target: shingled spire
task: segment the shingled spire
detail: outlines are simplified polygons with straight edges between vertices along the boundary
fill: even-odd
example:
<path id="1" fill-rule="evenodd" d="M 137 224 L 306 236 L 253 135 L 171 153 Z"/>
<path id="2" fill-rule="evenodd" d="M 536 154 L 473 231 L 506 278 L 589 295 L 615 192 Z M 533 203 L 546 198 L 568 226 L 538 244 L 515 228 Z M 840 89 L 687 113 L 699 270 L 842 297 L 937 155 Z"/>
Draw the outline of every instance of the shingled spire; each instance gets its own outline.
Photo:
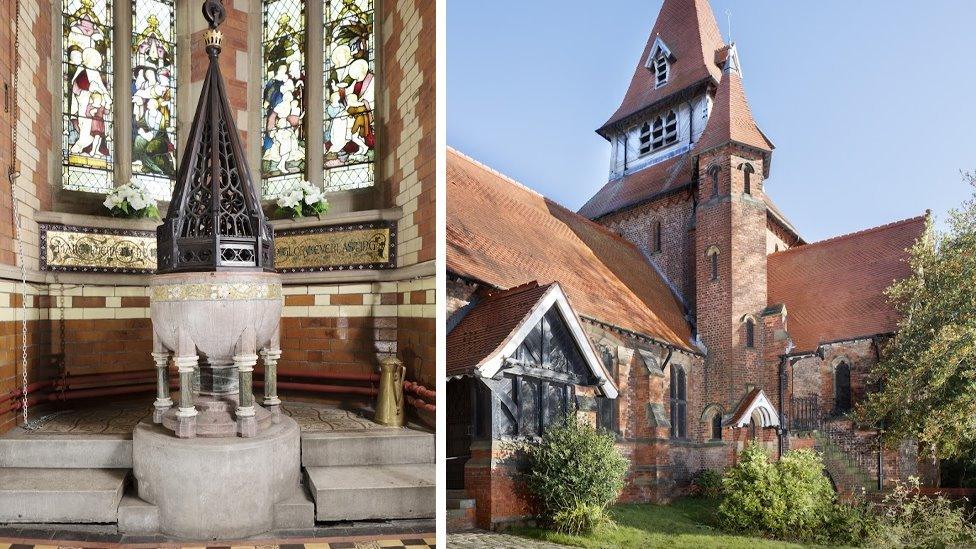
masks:
<path id="1" fill-rule="evenodd" d="M 774 146 L 759 128 L 754 119 L 748 104 L 742 83 L 740 65 L 735 45 L 731 44 L 727 50 L 722 79 L 715 96 L 713 107 L 703 134 L 695 148 L 695 154 L 698 155 L 731 142 L 747 146 L 762 152 L 767 159 L 763 166 L 768 174 L 769 158 Z"/>
<path id="2" fill-rule="evenodd" d="M 157 230 L 157 273 L 216 271 L 274 270 L 273 231 L 262 211 L 260 201 L 253 185 L 226 93 L 218 62 L 222 34 L 217 28 L 225 19 L 225 10 L 221 0 L 206 0 L 203 5 L 203 13 L 210 27 L 204 36 L 209 65 L 189 134 L 188 143 L 180 162 L 173 199 L 164 222 Z"/>
<path id="3" fill-rule="evenodd" d="M 629 87 L 619 108 L 597 132 L 609 140 L 610 127 L 627 118 L 657 104 L 674 94 L 692 92 L 695 88 L 718 84 L 721 74 L 720 67 L 716 60 L 716 54 L 726 46 L 707 0 L 664 0 L 644 50 L 639 60 Z M 657 86 L 654 74 L 649 68 L 649 59 L 656 46 L 665 46 L 670 56 L 670 67 L 667 85 Z"/>

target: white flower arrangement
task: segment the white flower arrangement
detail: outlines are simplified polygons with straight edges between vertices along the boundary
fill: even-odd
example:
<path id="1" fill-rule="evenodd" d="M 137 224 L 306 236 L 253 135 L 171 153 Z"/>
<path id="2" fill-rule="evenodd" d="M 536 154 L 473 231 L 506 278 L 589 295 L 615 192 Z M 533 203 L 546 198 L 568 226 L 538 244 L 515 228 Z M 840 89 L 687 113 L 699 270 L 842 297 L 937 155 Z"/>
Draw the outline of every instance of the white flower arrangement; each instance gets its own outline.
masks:
<path id="1" fill-rule="evenodd" d="M 307 181 L 300 181 L 296 180 L 284 188 L 277 199 L 278 211 L 281 215 L 287 214 L 294 219 L 309 215 L 323 214 L 328 212 L 330 206 L 322 191 Z"/>
<path id="2" fill-rule="evenodd" d="M 134 218 L 144 218 L 159 219 L 159 213 L 156 201 L 142 183 L 136 179 L 129 183 L 115 188 L 108 194 L 103 204 L 114 216 Z"/>

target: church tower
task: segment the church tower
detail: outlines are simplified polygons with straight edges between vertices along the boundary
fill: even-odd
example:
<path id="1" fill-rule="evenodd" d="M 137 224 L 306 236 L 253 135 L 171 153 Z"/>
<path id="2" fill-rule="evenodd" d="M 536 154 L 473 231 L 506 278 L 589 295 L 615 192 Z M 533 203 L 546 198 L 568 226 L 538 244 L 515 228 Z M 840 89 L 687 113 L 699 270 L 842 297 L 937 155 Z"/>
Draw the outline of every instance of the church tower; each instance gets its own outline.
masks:
<path id="1" fill-rule="evenodd" d="M 704 371 L 696 375 L 701 383 L 697 414 L 710 409 L 728 417 L 752 389 L 763 389 L 768 399 L 779 393 L 775 370 L 764 366 L 762 313 L 767 304 L 766 261 L 769 217 L 776 218 L 776 211 L 770 211 L 763 187 L 769 168 L 773 146 L 754 122 L 746 100 L 736 46 L 725 44 L 708 0 L 664 0 L 622 103 L 597 133 L 609 140 L 611 151 L 608 181 L 578 212 L 614 231 L 637 246 L 670 284 L 673 291 L 681 300 L 707 354 Z"/>
<path id="2" fill-rule="evenodd" d="M 580 214 L 604 225 L 634 243 L 666 278 L 692 314 L 695 300 L 694 266 L 690 259 L 694 251 L 694 212 L 692 152 L 703 134 L 721 76 L 721 65 L 717 56 L 726 48 L 708 0 L 664 0 L 623 100 L 610 118 L 596 131 L 610 143 L 610 163 L 607 183 L 579 210 Z"/>
<path id="3" fill-rule="evenodd" d="M 776 379 L 764 368 L 762 311 L 767 306 L 767 207 L 764 195 L 764 179 L 768 174 L 773 146 L 755 123 L 746 100 L 736 48 L 733 43 L 726 49 L 722 78 L 715 95 L 712 111 L 706 128 L 693 153 L 698 179 L 695 240 L 695 265 L 697 324 L 700 339 L 707 349 L 703 393 L 704 406 L 717 405 L 727 416 L 753 388 L 763 389 L 767 396 L 777 394 Z"/>

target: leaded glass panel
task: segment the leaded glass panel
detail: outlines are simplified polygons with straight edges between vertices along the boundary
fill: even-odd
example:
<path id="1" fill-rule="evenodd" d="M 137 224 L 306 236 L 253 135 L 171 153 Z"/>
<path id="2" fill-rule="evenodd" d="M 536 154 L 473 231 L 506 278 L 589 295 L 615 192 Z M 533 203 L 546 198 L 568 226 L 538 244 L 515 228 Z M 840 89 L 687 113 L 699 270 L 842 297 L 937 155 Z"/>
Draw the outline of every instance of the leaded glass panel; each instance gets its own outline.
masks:
<path id="1" fill-rule="evenodd" d="M 265 197 L 276 197 L 291 181 L 303 179 L 306 167 L 305 108 L 305 54 L 306 16 L 303 0 L 263 0 L 263 32 L 264 84 L 262 104 L 262 167 L 263 193 Z"/>
<path id="2" fill-rule="evenodd" d="M 113 38 L 111 0 L 62 0 L 62 87 L 63 99 L 62 162 L 63 188 L 71 190 L 104 193 L 113 188 L 113 81 L 112 46 Z"/>
<path id="3" fill-rule="evenodd" d="M 132 126 L 132 168 L 133 178 L 141 181 L 158 200 L 170 200 L 176 173 L 176 87 L 177 79 L 175 58 L 176 42 L 174 0 L 134 0 L 132 4 L 132 68 L 131 87 L 133 111 Z"/>
<path id="4" fill-rule="evenodd" d="M 375 103 L 375 41 L 373 0 L 324 0 L 323 71 L 324 119 L 324 185 L 326 192 L 367 187 L 373 185 L 376 137 L 374 117 Z"/>

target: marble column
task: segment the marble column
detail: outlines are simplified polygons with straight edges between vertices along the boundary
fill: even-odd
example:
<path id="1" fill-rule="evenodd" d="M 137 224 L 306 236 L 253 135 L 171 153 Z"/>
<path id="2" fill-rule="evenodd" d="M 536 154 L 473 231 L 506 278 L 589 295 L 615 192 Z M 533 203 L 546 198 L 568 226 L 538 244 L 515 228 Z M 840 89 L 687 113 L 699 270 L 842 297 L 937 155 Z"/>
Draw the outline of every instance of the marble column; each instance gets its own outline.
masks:
<path id="1" fill-rule="evenodd" d="M 197 411 L 194 405 L 194 398 L 192 386 L 192 376 L 200 358 L 196 355 L 190 356 L 178 356 L 173 359 L 179 372 L 180 390 L 180 396 L 177 417 L 178 423 L 174 433 L 181 438 L 192 438 L 196 436 L 196 421 Z"/>
<path id="2" fill-rule="evenodd" d="M 172 407 L 173 402 L 170 397 L 168 373 L 167 370 L 169 359 L 169 352 L 153 352 L 152 355 L 154 359 L 157 372 L 157 396 L 154 405 L 153 422 L 157 424 L 162 424 L 163 414 Z"/>
<path id="3" fill-rule="evenodd" d="M 234 355 L 234 364 L 239 373 L 239 402 L 236 412 L 239 435 L 243 437 L 254 437 L 257 433 L 257 422 L 255 416 L 254 398 L 252 385 L 253 371 L 258 359 L 258 355 L 250 354 Z"/>
<path id="4" fill-rule="evenodd" d="M 280 349 L 264 349 L 261 352 L 263 362 L 265 367 L 264 378 L 264 398 L 263 403 L 265 407 L 272 415 L 272 419 L 273 423 L 280 423 L 280 406 L 281 402 L 277 395 L 277 363 L 282 354 Z"/>

